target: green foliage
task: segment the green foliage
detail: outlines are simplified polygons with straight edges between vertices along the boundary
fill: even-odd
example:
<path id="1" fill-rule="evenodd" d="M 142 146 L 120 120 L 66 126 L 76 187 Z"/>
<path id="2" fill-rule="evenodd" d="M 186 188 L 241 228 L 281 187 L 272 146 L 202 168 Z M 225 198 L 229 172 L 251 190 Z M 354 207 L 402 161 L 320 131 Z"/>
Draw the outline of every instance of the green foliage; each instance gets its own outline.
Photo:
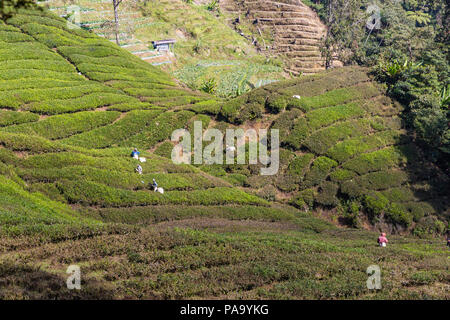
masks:
<path id="1" fill-rule="evenodd" d="M 289 135 L 282 135 L 281 138 L 284 145 L 295 150 L 299 150 L 303 144 L 304 140 L 308 136 L 309 130 L 306 119 L 304 118 L 300 118 L 296 120 L 295 120 L 292 128 L 290 131 Z"/>
<path id="2" fill-rule="evenodd" d="M 11 17 L 18 12 L 18 10 L 25 8 L 36 8 L 36 3 L 32 0 L 2 0 L 1 4 L 0 5 L 0 21 L 2 20 L 6 20 Z"/>
<path id="3" fill-rule="evenodd" d="M 32 153 L 55 152 L 66 150 L 67 148 L 59 143 L 55 143 L 48 140 L 44 138 L 36 136 L 29 136 L 22 134 L 16 134 L 4 132 L 0 132 L 0 145 L 2 145 L 9 149 L 17 151 L 28 151 Z"/>
<path id="4" fill-rule="evenodd" d="M 205 100 L 207 101 L 203 101 L 196 103 L 188 108 L 190 110 L 196 113 L 206 114 L 213 115 L 215 116 L 219 114 L 221 107 L 220 103 L 215 100 Z"/>
<path id="5" fill-rule="evenodd" d="M 304 184 L 307 188 L 318 184 L 327 177 L 333 167 L 337 166 L 337 162 L 327 157 L 321 156 L 314 160 L 314 161 L 309 172 L 306 173 L 304 181 Z"/>
<path id="6" fill-rule="evenodd" d="M 353 137 L 363 135 L 369 133 L 371 129 L 371 125 L 369 121 L 365 119 L 358 120 L 352 120 L 340 123 L 335 124 L 322 130 L 316 132 L 312 134 L 304 141 L 304 145 L 309 149 L 314 152 L 319 154 L 323 154 L 327 152 L 327 150 L 334 146 L 337 142 Z"/>
<path id="7" fill-rule="evenodd" d="M 81 112 L 76 114 L 66 115 L 60 115 L 41 120 L 41 121 L 30 124 L 24 124 L 6 128 L 5 131 L 24 134 L 41 136 L 51 140 L 65 138 L 75 134 L 90 130 L 109 124 L 119 117 L 120 113 L 118 112 Z"/>
<path id="8" fill-rule="evenodd" d="M 380 94 L 379 89 L 372 84 L 361 84 L 356 86 L 347 88 L 336 89 L 322 94 L 317 96 L 309 97 L 302 97 L 299 101 L 299 108 L 306 112 L 318 108 L 336 105 L 344 104 L 349 102 L 353 100 L 366 99 L 371 98 Z"/>
<path id="9" fill-rule="evenodd" d="M 433 150 L 440 150 L 445 152 L 450 146 L 448 120 L 448 110 L 442 109 L 437 97 L 429 96 L 422 96 L 418 99 L 413 101 L 410 106 L 411 110 L 410 115 L 410 122 L 417 135 L 417 140 Z"/>
<path id="10" fill-rule="evenodd" d="M 437 218 L 434 216 L 427 216 L 427 217 L 420 219 L 414 228 L 413 233 L 415 236 L 422 237 L 432 236 L 436 234 L 442 234 L 446 231 L 446 227 L 445 223 L 441 221 Z"/>
<path id="11" fill-rule="evenodd" d="M 148 149 L 160 142 L 170 138 L 173 131 L 181 128 L 185 128 L 188 121 L 190 119 L 194 116 L 194 113 L 189 111 L 184 110 L 177 112 L 167 112 L 163 113 L 159 112 L 150 114 L 148 119 L 150 122 L 144 124 L 143 119 L 137 120 L 142 124 L 142 128 L 139 133 L 132 136 L 125 140 L 120 144 L 123 146 L 137 146 Z"/>
<path id="12" fill-rule="evenodd" d="M 215 188 L 203 190 L 185 191 L 175 191 L 167 192 L 163 195 L 155 192 L 134 191 L 111 188 L 105 185 L 93 182 L 83 181 L 62 181 L 57 183 L 58 187 L 70 203 L 76 203 L 92 205 L 98 205 L 106 207 L 122 207 L 152 205 L 174 204 L 193 205 L 209 205 L 242 204 L 267 205 L 268 203 L 261 199 L 234 188 Z"/>
<path id="13" fill-rule="evenodd" d="M 408 175 L 404 171 L 396 170 L 383 170 L 385 171 L 372 172 L 365 175 L 359 177 L 355 179 L 357 184 L 358 184 L 363 188 L 370 190 L 382 190 L 387 189 L 398 186 L 404 183 L 408 180 Z"/>
<path id="14" fill-rule="evenodd" d="M 337 169 L 330 174 L 330 179 L 335 182 L 341 182 L 352 179 L 354 176 L 355 178 L 356 173 L 352 171 L 344 169 Z"/>
<path id="15" fill-rule="evenodd" d="M 387 209 L 385 213 L 385 218 L 386 218 L 390 221 L 395 224 L 398 224 L 407 227 L 412 223 L 412 218 L 411 216 L 405 209 L 402 205 L 396 203 L 392 203 Z"/>
<path id="16" fill-rule="evenodd" d="M 39 116 L 31 113 L 29 112 L 3 111 L 0 110 L 0 127 L 15 125 L 19 124 L 26 123 L 34 122 L 39 120 Z"/>
<path id="17" fill-rule="evenodd" d="M 41 194 L 37 193 L 32 194 L 24 190 L 16 183 L 0 175 L 0 189 L 2 196 L 0 199 L 0 210 L 2 214 L 0 218 L 1 223 L 0 232 L 5 235 L 16 236 L 23 236 L 37 234 L 41 233 L 43 237 L 49 235 L 56 238 L 68 229 L 78 227 L 84 226 L 85 230 L 100 225 L 92 220 L 81 218 L 67 206 L 50 200 Z"/>
<path id="18" fill-rule="evenodd" d="M 154 152 L 156 154 L 163 157 L 171 159 L 172 151 L 174 147 L 174 146 L 172 143 L 168 142 L 164 142 L 156 148 Z"/>
<path id="19" fill-rule="evenodd" d="M 399 166 L 406 163 L 411 154 L 411 150 L 409 146 L 400 146 L 398 147 L 389 147 L 372 152 L 363 154 L 350 160 L 343 164 L 343 168 L 347 169 L 352 170 L 360 174 L 363 174 L 372 171 L 376 171 L 380 170 L 387 169 L 393 166 Z"/>
<path id="20" fill-rule="evenodd" d="M 266 101 L 266 108 L 272 113 L 276 114 L 281 112 L 285 110 L 287 106 L 287 102 L 285 97 L 281 96 L 269 96 L 267 100 Z"/>
<path id="21" fill-rule="evenodd" d="M 274 186 L 270 185 L 267 185 L 264 187 L 256 193 L 256 195 L 267 201 L 272 201 L 272 202 L 276 200 L 277 190 Z"/>
<path id="22" fill-rule="evenodd" d="M 315 193 L 316 192 L 312 189 L 307 189 L 298 193 L 291 201 L 292 204 L 299 208 L 304 210 L 305 209 L 312 208 L 314 203 Z"/>
<path id="23" fill-rule="evenodd" d="M 128 139 L 131 136 L 141 131 L 150 124 L 152 120 L 162 112 L 157 110 L 136 110 L 130 112 L 123 118 L 112 124 L 94 129 L 83 133 L 78 134 L 62 140 L 63 143 L 88 148 L 102 148 L 107 147 Z"/>
<path id="24" fill-rule="evenodd" d="M 365 113 L 364 109 L 363 109 L 356 103 L 351 103 L 349 104 L 336 106 L 323 108 L 311 111 L 306 114 L 306 120 L 307 118 L 309 129 L 316 130 L 340 120 L 345 120 L 353 118 L 362 117 Z"/>
<path id="25" fill-rule="evenodd" d="M 314 155 L 310 153 L 301 156 L 297 156 L 293 159 L 290 161 L 288 169 L 288 173 L 292 175 L 297 175 L 301 177 L 303 177 L 310 164 L 314 157 Z"/>
<path id="26" fill-rule="evenodd" d="M 200 88 L 200 90 L 209 94 L 215 94 L 215 93 L 217 89 L 217 84 L 214 78 L 211 78 L 204 81 Z"/>
<path id="27" fill-rule="evenodd" d="M 319 186 L 317 194 L 315 196 L 315 202 L 316 202 L 321 205 L 326 206 L 334 207 L 338 204 L 338 200 L 336 196 L 339 188 L 339 186 L 333 182 L 325 181 Z"/>
<path id="28" fill-rule="evenodd" d="M 341 215 L 344 220 L 345 224 L 351 227 L 355 228 L 359 228 L 361 224 L 359 220 L 360 204 L 359 202 L 355 201 L 347 201 L 343 203 L 342 203 L 340 207 L 338 207 L 338 211 Z"/>
<path id="29" fill-rule="evenodd" d="M 389 200 L 380 193 L 378 192 L 374 192 L 364 196 L 362 201 L 365 212 L 366 212 L 371 220 L 371 221 L 376 222 L 389 206 Z"/>
<path id="30" fill-rule="evenodd" d="M 328 150 L 327 155 L 341 163 L 349 159 L 362 153 L 382 147 L 394 144 L 401 141 L 401 136 L 398 131 L 390 130 L 375 133 L 371 135 L 358 137 L 346 140 L 337 144 Z"/>
<path id="31" fill-rule="evenodd" d="M 219 6 L 218 0 L 211 0 L 210 2 L 206 4 L 205 8 L 209 11 L 214 11 L 218 10 Z"/>

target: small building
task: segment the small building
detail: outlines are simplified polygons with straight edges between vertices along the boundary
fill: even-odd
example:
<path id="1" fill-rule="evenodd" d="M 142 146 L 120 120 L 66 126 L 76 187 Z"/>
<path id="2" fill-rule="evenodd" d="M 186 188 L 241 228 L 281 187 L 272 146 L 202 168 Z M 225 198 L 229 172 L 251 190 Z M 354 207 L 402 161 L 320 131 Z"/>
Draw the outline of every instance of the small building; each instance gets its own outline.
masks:
<path id="1" fill-rule="evenodd" d="M 174 39 L 166 39 L 168 40 L 152 41 L 152 42 L 154 49 L 155 49 L 160 52 L 173 52 L 174 50 L 174 45 L 176 42 L 176 40 Z"/>

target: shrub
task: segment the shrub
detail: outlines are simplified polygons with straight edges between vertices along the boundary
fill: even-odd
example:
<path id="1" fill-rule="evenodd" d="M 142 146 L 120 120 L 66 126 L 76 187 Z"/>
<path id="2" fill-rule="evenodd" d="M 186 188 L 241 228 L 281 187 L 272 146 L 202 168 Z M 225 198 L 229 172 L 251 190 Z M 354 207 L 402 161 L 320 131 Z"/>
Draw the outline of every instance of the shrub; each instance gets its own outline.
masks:
<path id="1" fill-rule="evenodd" d="M 163 157 L 171 159 L 172 151 L 174 147 L 174 146 L 172 143 L 168 142 L 164 142 L 156 148 L 154 152 L 154 154 L 156 154 Z"/>
<path id="2" fill-rule="evenodd" d="M 140 101 L 135 98 L 117 93 L 103 92 L 99 92 L 86 95 L 81 97 L 68 100 L 69 99 L 62 99 L 48 100 L 41 102 L 35 102 L 28 107 L 30 111 L 42 114 L 53 115 L 81 111 L 92 110 L 100 107 L 127 102 L 128 103 L 135 103 Z"/>
<path id="3" fill-rule="evenodd" d="M 378 219 L 385 211 L 389 206 L 389 200 L 380 193 L 378 192 L 373 192 L 364 196 L 362 201 L 363 207 L 365 211 L 368 215 L 371 221 L 374 222 L 378 220 Z"/>
<path id="4" fill-rule="evenodd" d="M 9 132 L 20 133 L 32 135 L 38 135 L 50 139 L 58 139 L 65 138 L 72 135 L 97 128 L 109 124 L 119 117 L 120 113 L 118 112 L 81 112 L 76 114 L 66 115 L 60 115 L 47 118 L 35 123 L 19 125 L 4 129 Z"/>
<path id="5" fill-rule="evenodd" d="M 353 178 L 357 175 L 356 174 L 355 172 L 344 169 L 337 169 L 330 174 L 330 179 L 335 182 L 341 182 L 352 179 Z"/>
<path id="6" fill-rule="evenodd" d="M 298 176 L 303 177 L 309 166 L 314 157 L 314 155 L 310 153 L 305 154 L 300 156 L 296 156 L 289 164 L 288 171 L 289 174 Z"/>
<path id="7" fill-rule="evenodd" d="M 298 193 L 291 201 L 292 204 L 297 207 L 304 210 L 307 209 L 312 208 L 314 203 L 315 191 L 312 189 L 307 189 Z"/>
<path id="8" fill-rule="evenodd" d="M 356 102 L 352 103 L 330 107 L 323 108 L 311 111 L 306 114 L 306 118 L 309 126 L 312 130 L 316 130 L 340 120 L 346 120 L 363 116 L 366 112 L 358 105 L 360 104 Z"/>
<path id="9" fill-rule="evenodd" d="M 414 221 L 417 222 L 423 218 L 424 217 L 429 216 L 436 213 L 436 211 L 431 204 L 430 204 L 426 202 L 408 201 L 410 202 L 406 202 L 402 203 L 405 208 L 410 212 Z"/>
<path id="10" fill-rule="evenodd" d="M 274 201 L 276 200 L 277 190 L 274 186 L 270 185 L 266 185 L 260 190 L 256 193 L 256 195 L 265 200 L 270 201 Z"/>
<path id="11" fill-rule="evenodd" d="M 413 229 L 413 234 L 420 237 L 425 237 L 431 235 L 439 234 L 439 235 L 443 234 L 446 230 L 446 225 L 436 217 L 434 216 L 428 216 L 420 219 Z"/>
<path id="12" fill-rule="evenodd" d="M 0 91 L 12 90 L 33 89 L 58 88 L 56 87 L 72 87 L 80 85 L 80 81 L 55 80 L 50 79 L 33 78 L 29 79 L 20 79 L 4 81 L 0 81 Z"/>
<path id="13" fill-rule="evenodd" d="M 343 164 L 343 168 L 347 169 L 352 170 L 360 174 L 363 174 L 372 171 L 377 171 L 387 169 L 393 166 L 399 166 L 406 162 L 408 158 L 407 152 L 409 148 L 406 146 L 401 146 L 397 147 L 390 147 L 369 153 L 363 154 Z"/>
<path id="14" fill-rule="evenodd" d="M 316 185 L 321 183 L 328 175 L 331 169 L 337 165 L 337 162 L 329 158 L 321 156 L 317 158 L 313 163 L 311 168 L 309 172 L 307 172 L 304 181 L 304 186 L 308 187 Z"/>
<path id="15" fill-rule="evenodd" d="M 339 188 L 337 184 L 327 181 L 325 181 L 319 186 L 318 191 L 315 196 L 315 201 L 319 204 L 325 206 L 334 206 L 338 204 L 338 200 L 336 197 Z"/>
<path id="16" fill-rule="evenodd" d="M 322 130 L 317 131 L 311 135 L 304 141 L 304 145 L 309 149 L 314 152 L 319 154 L 323 154 L 341 140 L 347 139 L 353 137 L 363 135 L 369 133 L 371 129 L 369 121 L 365 119 L 361 119 L 359 120 L 352 120 L 340 123 L 335 124 Z"/>
<path id="17" fill-rule="evenodd" d="M 402 184 L 408 180 L 408 176 L 406 172 L 398 170 L 383 170 L 385 171 L 373 172 L 362 176 L 355 179 L 358 184 L 362 187 L 371 190 L 380 190 L 387 189 L 398 186 Z"/>
<path id="18" fill-rule="evenodd" d="M 405 202 L 414 200 L 415 198 L 413 191 L 408 187 L 395 187 L 388 190 L 383 191 L 382 193 L 385 197 L 391 201 Z"/>
<path id="19" fill-rule="evenodd" d="M 26 69 L 15 69 L 11 70 L 8 70 L 8 72 L 0 72 L 0 80 L 6 80 L 11 81 L 9 80 L 30 79 L 34 79 L 42 77 L 42 70 Z M 47 79 L 57 80 L 78 81 L 83 80 L 83 77 L 75 73 L 63 72 L 49 71 L 45 71 L 45 75 Z M 0 56 L 3 54 L 0 49 Z"/>
<path id="20" fill-rule="evenodd" d="M 22 69 L 29 70 L 27 69 L 43 70 L 47 70 L 59 72 L 76 72 L 76 70 L 73 65 L 72 65 L 66 61 L 52 60 L 49 61 L 45 60 L 14 60 L 8 61 L 0 62 L 0 70 L 5 70 Z"/>
<path id="21" fill-rule="evenodd" d="M 18 162 L 18 159 L 16 155 L 10 150 L 4 148 L 0 148 L 0 161 L 6 164 L 14 164 Z"/>
<path id="22" fill-rule="evenodd" d="M 344 220 L 345 224 L 351 227 L 356 228 L 360 227 L 359 215 L 360 207 L 360 203 L 356 201 L 352 200 L 354 201 L 347 201 L 342 204 L 338 209 Z"/>
<path id="23" fill-rule="evenodd" d="M 285 110 L 287 106 L 287 102 L 285 97 L 277 95 L 270 95 L 266 101 L 265 105 L 268 110 L 272 113 L 276 114 L 281 112 Z"/>
<path id="24" fill-rule="evenodd" d="M 207 114 L 214 115 L 214 116 L 218 115 L 221 109 L 221 105 L 215 100 L 205 100 L 207 101 L 202 101 L 195 104 L 187 108 L 190 110 L 196 113 Z"/>
<path id="25" fill-rule="evenodd" d="M 238 123 L 243 123 L 247 121 L 250 121 L 258 119 L 262 117 L 263 112 L 263 108 L 260 104 L 256 103 L 254 103 L 250 104 L 244 105 L 240 112 Z"/>
<path id="26" fill-rule="evenodd" d="M 146 111 L 142 110 L 136 110 L 130 112 L 122 119 L 112 124 L 94 129 L 90 131 L 75 135 L 62 140 L 63 143 L 90 148 L 104 148 L 118 143 L 143 130 L 146 126 L 150 124 L 152 120 L 158 116 L 161 112 L 157 110 L 150 110 Z"/>
<path id="27" fill-rule="evenodd" d="M 340 187 L 341 192 L 351 198 L 357 198 L 361 196 L 368 191 L 366 190 L 359 185 L 353 178 L 352 180 L 348 180 L 343 182 Z"/>
<path id="28" fill-rule="evenodd" d="M 292 129 L 294 125 L 296 119 L 301 117 L 302 113 L 301 111 L 297 110 L 292 110 L 283 113 L 276 118 L 273 123 L 271 128 L 274 129 L 278 129 L 280 134 L 280 139 L 282 144 L 285 144 L 286 138 L 289 136 Z"/>
<path id="29" fill-rule="evenodd" d="M 375 96 L 380 94 L 379 90 L 372 84 L 361 84 L 356 86 L 347 88 L 337 89 L 333 90 L 317 96 L 309 97 L 302 97 L 299 101 L 300 108 L 305 112 L 315 109 L 323 107 L 344 104 L 353 100 L 367 99 Z"/>
<path id="30" fill-rule="evenodd" d="M 34 122 L 39 120 L 39 116 L 29 112 L 4 111 L 0 110 L 0 127 L 7 126 L 15 125 L 25 123 Z"/>
<path id="31" fill-rule="evenodd" d="M 177 112 L 168 112 L 162 113 L 158 112 L 159 116 L 151 118 L 149 123 L 145 124 L 138 134 L 133 135 L 119 144 L 123 146 L 131 146 L 133 145 L 148 149 L 160 142 L 170 138 L 173 131 L 181 128 L 185 128 L 187 123 L 195 114 L 189 111 L 184 110 Z M 134 130 L 135 134 L 136 130 Z"/>
<path id="32" fill-rule="evenodd" d="M 236 186 L 243 186 L 245 185 L 247 180 L 247 176 L 243 174 L 237 173 L 233 173 L 229 174 L 226 175 L 221 178 L 227 181 L 233 185 Z"/>
<path id="33" fill-rule="evenodd" d="M 357 137 L 352 139 L 349 139 L 339 143 L 332 147 L 327 151 L 327 155 L 341 163 L 347 160 L 356 155 L 385 146 L 391 145 L 400 142 L 401 135 L 399 132 L 392 130 L 388 130 L 375 133 L 373 135 Z"/>
<path id="34" fill-rule="evenodd" d="M 266 201 L 254 196 L 248 194 L 235 188 L 214 188 L 205 190 L 183 191 L 175 191 L 167 192 L 163 195 L 153 192 L 135 191 L 116 189 L 97 183 L 85 181 L 61 181 L 56 184 L 66 198 L 71 203 L 78 203 L 90 205 L 99 205 L 105 207 L 122 207 L 166 204 L 203 205 L 245 204 L 264 205 L 268 204 Z"/>
<path id="35" fill-rule="evenodd" d="M 300 181 L 299 177 L 294 175 L 280 175 L 276 177 L 275 185 L 276 187 L 281 190 L 285 192 L 291 192 L 297 189 L 298 185 Z"/>
<path id="36" fill-rule="evenodd" d="M 32 153 L 55 152 L 66 150 L 67 148 L 61 144 L 52 142 L 44 138 L 24 135 L 22 134 L 16 134 L 4 132 L 0 132 L 0 145 L 3 145 L 7 148 L 16 151 L 28 151 Z"/>
<path id="37" fill-rule="evenodd" d="M 290 133 L 287 137 L 282 138 L 282 140 L 286 146 L 293 148 L 295 150 L 299 150 L 302 146 L 303 143 L 309 132 L 309 128 L 308 126 L 305 118 L 298 118 L 294 123 L 294 125 Z"/>
<path id="38" fill-rule="evenodd" d="M 245 102 L 243 98 L 244 97 L 239 97 L 237 98 L 236 98 L 226 102 L 222 107 L 220 111 L 220 115 L 222 116 L 230 122 L 232 123 L 236 123 L 238 124 L 243 122 L 243 121 L 240 117 L 240 111 L 241 107 Z"/>
<path id="39" fill-rule="evenodd" d="M 405 227 L 409 227 L 412 222 L 412 218 L 411 216 L 405 209 L 401 204 L 395 203 L 391 203 L 391 204 L 387 209 L 385 213 L 385 218 L 392 223 L 401 225 Z"/>
<path id="40" fill-rule="evenodd" d="M 142 102 L 126 102 L 128 103 L 123 103 L 115 104 L 107 108 L 108 111 L 113 111 L 126 112 L 134 110 L 163 110 L 163 108 L 154 106 L 148 103 Z"/>

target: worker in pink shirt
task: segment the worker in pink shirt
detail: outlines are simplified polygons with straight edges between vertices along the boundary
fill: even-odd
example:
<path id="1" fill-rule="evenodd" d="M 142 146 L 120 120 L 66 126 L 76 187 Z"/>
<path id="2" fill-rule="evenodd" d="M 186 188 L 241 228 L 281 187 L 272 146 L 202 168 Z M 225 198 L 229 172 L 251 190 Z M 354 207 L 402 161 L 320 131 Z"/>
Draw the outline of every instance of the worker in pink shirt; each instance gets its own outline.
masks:
<path id="1" fill-rule="evenodd" d="M 386 246 L 388 242 L 388 238 L 387 240 L 386 235 L 385 233 L 381 233 L 381 234 L 378 238 L 378 244 L 382 247 L 386 247 Z"/>

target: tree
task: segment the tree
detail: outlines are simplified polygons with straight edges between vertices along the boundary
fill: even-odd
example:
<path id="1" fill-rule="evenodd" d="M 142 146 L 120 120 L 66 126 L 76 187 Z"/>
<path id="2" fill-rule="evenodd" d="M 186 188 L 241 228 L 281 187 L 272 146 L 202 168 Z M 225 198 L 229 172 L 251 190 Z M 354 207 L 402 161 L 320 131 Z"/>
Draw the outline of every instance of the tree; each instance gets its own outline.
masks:
<path id="1" fill-rule="evenodd" d="M 319 14 L 325 20 L 325 24 L 327 28 L 326 34 L 323 40 L 322 53 L 325 59 L 327 69 L 331 67 L 334 59 L 338 59 L 345 63 L 349 61 L 352 54 L 358 47 L 358 42 L 365 30 L 360 26 L 364 25 L 365 16 L 364 11 L 360 10 L 361 0 L 324 0 L 322 10 Z"/>
<path id="2" fill-rule="evenodd" d="M 0 19 L 2 20 L 6 20 L 14 15 L 19 9 L 24 8 L 36 7 L 35 1 L 33 0 L 1 0 L 0 3 Z"/>
<path id="3" fill-rule="evenodd" d="M 114 15 L 115 29 L 115 36 L 117 45 L 120 45 L 119 38 L 119 23 L 118 8 L 122 1 L 123 0 L 113 0 Z"/>

